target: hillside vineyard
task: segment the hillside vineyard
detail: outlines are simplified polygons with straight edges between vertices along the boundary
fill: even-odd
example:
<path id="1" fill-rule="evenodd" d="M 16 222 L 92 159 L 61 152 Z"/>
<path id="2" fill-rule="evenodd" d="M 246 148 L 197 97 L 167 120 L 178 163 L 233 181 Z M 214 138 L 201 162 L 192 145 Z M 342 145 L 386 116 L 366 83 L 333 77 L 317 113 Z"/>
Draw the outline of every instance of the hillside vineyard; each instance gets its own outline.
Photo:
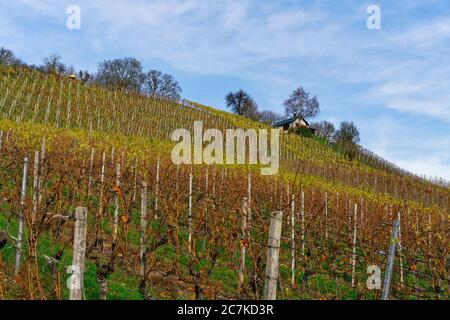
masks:
<path id="1" fill-rule="evenodd" d="M 84 207 L 87 211 L 85 266 L 83 273 L 83 298 L 88 299 L 263 299 L 270 220 L 272 212 L 282 212 L 278 299 L 380 299 L 382 292 L 366 284 L 373 266 L 378 266 L 384 280 L 391 243 L 399 244 L 393 258 L 389 299 L 449 299 L 449 268 L 448 255 L 450 190 L 445 181 L 430 181 L 405 172 L 363 149 L 351 159 L 341 150 L 292 134 L 280 134 L 280 170 L 276 176 L 261 176 L 259 165 L 175 165 L 171 159 L 172 131 L 184 127 L 194 135 L 194 121 L 203 121 L 203 129 L 270 129 L 264 125 L 188 101 L 177 102 L 108 90 L 69 79 L 28 70 L 1 67 L 0 76 L 0 299 L 69 299 L 67 268 L 72 265 L 76 207 Z M 399 221 L 398 235 L 391 239 L 395 221 Z"/>
<path id="2" fill-rule="evenodd" d="M 227 129 L 225 133 L 217 129 L 208 129 L 204 133 L 202 129 L 203 125 L 202 121 L 194 121 L 194 135 L 192 140 L 189 130 L 183 129 L 178 129 L 173 132 L 170 139 L 179 143 L 172 149 L 171 156 L 173 164 L 225 164 L 231 165 L 236 164 L 244 164 L 265 166 L 269 165 L 269 167 L 261 167 L 261 175 L 274 175 L 278 173 L 279 165 L 279 130 L 275 129 L 268 130 L 266 129 Z"/>

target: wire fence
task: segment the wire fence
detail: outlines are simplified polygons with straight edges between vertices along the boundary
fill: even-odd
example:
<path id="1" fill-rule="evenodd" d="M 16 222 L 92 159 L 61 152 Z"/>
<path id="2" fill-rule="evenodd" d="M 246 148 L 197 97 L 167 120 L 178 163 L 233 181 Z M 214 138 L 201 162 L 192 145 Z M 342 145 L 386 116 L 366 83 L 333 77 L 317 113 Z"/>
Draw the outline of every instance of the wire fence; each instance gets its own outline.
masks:
<path id="1" fill-rule="evenodd" d="M 152 274 L 171 271 L 175 279 L 191 290 L 190 298 L 262 299 L 268 247 L 268 236 L 271 212 L 283 211 L 279 266 L 278 299 L 379 299 L 382 291 L 370 289 L 367 283 L 371 274 L 367 272 L 369 266 L 378 266 L 383 276 L 386 267 L 393 221 L 400 218 L 400 236 L 395 240 L 398 247 L 393 268 L 390 297 L 398 299 L 449 299 L 449 283 L 448 240 L 449 236 L 448 211 L 438 207 L 413 206 L 407 201 L 400 202 L 358 197 L 349 192 L 343 193 L 328 191 L 302 183 L 300 179 L 289 182 L 261 176 L 251 169 L 230 168 L 219 166 L 175 166 L 169 159 L 162 157 L 139 158 L 123 149 L 96 149 L 89 145 L 82 146 L 64 136 L 44 140 L 39 148 L 33 148 L 17 135 L 9 133 L 2 139 L 0 169 L 1 225 L 8 235 L 8 244 L 1 252 L 4 258 L 0 262 L 1 298 L 62 298 L 66 270 L 71 262 L 62 258 L 65 252 L 70 256 L 73 240 L 73 223 L 70 219 L 76 207 L 82 206 L 88 209 L 88 223 L 86 255 L 89 263 L 95 265 L 95 277 L 99 287 L 99 298 L 105 298 L 116 274 L 137 279 L 135 284 L 125 286 L 124 290 L 139 294 L 144 298 L 152 298 Z M 30 160 L 24 193 L 20 190 L 24 184 L 24 157 Z M 13 270 L 13 257 L 18 252 L 20 265 L 17 274 Z M 22 218 L 24 223 L 23 239 L 18 238 L 18 222 Z M 143 217 L 143 206 L 148 210 L 148 216 Z"/>

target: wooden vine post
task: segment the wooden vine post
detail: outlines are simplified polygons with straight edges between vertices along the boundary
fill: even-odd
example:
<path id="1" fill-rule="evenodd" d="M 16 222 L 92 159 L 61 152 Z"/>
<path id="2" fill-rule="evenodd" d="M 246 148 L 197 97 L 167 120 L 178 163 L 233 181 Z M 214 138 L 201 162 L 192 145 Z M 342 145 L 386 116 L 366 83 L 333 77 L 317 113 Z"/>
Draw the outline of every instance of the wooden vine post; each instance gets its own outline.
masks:
<path id="1" fill-rule="evenodd" d="M 88 197 L 92 196 L 91 195 L 92 181 L 93 165 L 94 159 L 94 155 L 95 149 L 93 148 L 91 148 L 90 160 L 89 164 L 88 181 Z"/>
<path id="2" fill-rule="evenodd" d="M 87 220 L 87 208 L 83 207 L 77 207 L 75 213 L 75 229 L 74 233 L 73 254 L 72 265 L 70 270 L 72 274 L 70 278 L 69 288 L 70 290 L 70 300 L 82 300 L 83 296 L 83 288 L 85 264 L 86 242 Z"/>
<path id="3" fill-rule="evenodd" d="M 40 171 L 38 185 L 37 189 L 38 191 L 38 203 L 41 203 L 43 194 L 41 190 L 43 188 L 44 178 L 44 165 L 46 158 L 46 148 L 45 137 L 42 141 L 40 155 Z"/>
<path id="4" fill-rule="evenodd" d="M 329 193 L 325 192 L 325 223 L 325 238 L 328 239 L 328 194 Z"/>
<path id="5" fill-rule="evenodd" d="M 295 197 L 296 196 L 292 195 L 291 210 L 291 287 L 294 288 L 295 286 L 295 261 L 296 257 L 295 253 L 296 249 L 295 242 Z"/>
<path id="6" fill-rule="evenodd" d="M 239 287 L 241 291 L 244 283 L 245 275 L 244 277 L 245 272 L 245 268 L 246 252 L 247 241 L 249 241 L 247 230 L 248 228 L 248 212 L 247 208 L 248 202 L 248 198 L 244 197 L 242 201 L 242 218 L 241 216 L 242 223 L 241 228 L 240 250 L 240 257 L 239 280 Z"/>
<path id="7" fill-rule="evenodd" d="M 160 171 L 160 161 L 158 158 L 157 162 L 156 175 L 155 195 L 155 205 L 154 203 L 155 214 L 154 218 L 156 219 L 158 218 L 159 200 L 159 189 Z"/>
<path id="8" fill-rule="evenodd" d="M 117 241 L 118 235 L 119 212 L 119 200 L 121 187 L 120 183 L 121 177 L 121 166 L 119 162 L 116 167 L 116 179 L 114 201 L 114 206 L 113 227 L 113 247 L 115 247 Z"/>
<path id="9" fill-rule="evenodd" d="M 141 201 L 140 224 L 141 228 L 140 243 L 140 276 L 143 277 L 145 276 L 145 245 L 147 225 L 147 182 L 143 181 L 142 183 L 141 196 Z"/>
<path id="10" fill-rule="evenodd" d="M 397 218 L 399 222 L 399 232 L 398 239 L 399 237 L 398 246 L 399 254 L 400 272 L 400 282 L 403 289 L 404 287 L 404 276 L 403 261 L 403 257 L 401 243 L 401 237 L 402 239 L 401 230 L 401 213 L 399 210 L 397 217 Z"/>
<path id="11" fill-rule="evenodd" d="M 188 245 L 189 253 L 192 253 L 192 208 L 193 184 L 193 175 L 194 174 L 190 173 L 189 178 L 189 201 L 188 220 Z"/>
<path id="12" fill-rule="evenodd" d="M 357 219 L 358 205 L 354 203 L 354 210 L 353 229 L 353 241 L 352 260 L 352 287 L 355 288 L 356 284 L 356 253 L 357 233 Z"/>
<path id="13" fill-rule="evenodd" d="M 24 159 L 23 173 L 21 189 L 20 205 L 19 220 L 18 232 L 16 244 L 16 249 L 15 264 L 14 275 L 18 275 L 20 268 L 20 264 L 22 252 L 22 243 L 24 223 L 24 203 L 26 192 L 27 179 L 28 171 L 28 159 L 26 156 Z"/>
<path id="14" fill-rule="evenodd" d="M 389 298 L 390 285 L 391 281 L 394 262 L 395 257 L 395 253 L 398 242 L 399 230 L 400 223 L 398 219 L 395 219 L 392 231 L 390 242 L 390 246 L 388 259 L 385 274 L 382 292 L 382 300 L 388 300 Z"/>
<path id="15" fill-rule="evenodd" d="M 302 245 L 301 250 L 303 258 L 305 255 L 305 195 L 303 191 L 302 190 L 301 197 L 301 224 L 302 232 L 301 237 Z"/>
<path id="16" fill-rule="evenodd" d="M 266 268 L 265 277 L 264 300 L 276 300 L 276 294 L 277 286 L 279 275 L 279 255 L 283 212 L 281 211 L 273 212 L 270 222 L 268 245 L 267 261 Z"/>

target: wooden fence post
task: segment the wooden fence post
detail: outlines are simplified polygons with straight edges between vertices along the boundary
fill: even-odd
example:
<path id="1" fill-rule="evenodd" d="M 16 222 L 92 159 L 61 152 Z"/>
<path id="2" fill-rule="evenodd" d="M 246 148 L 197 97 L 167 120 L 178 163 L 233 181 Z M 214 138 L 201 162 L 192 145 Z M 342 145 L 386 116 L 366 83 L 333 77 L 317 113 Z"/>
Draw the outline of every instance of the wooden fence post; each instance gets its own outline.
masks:
<path id="1" fill-rule="evenodd" d="M 136 201 L 137 185 L 138 163 L 137 158 L 134 158 L 133 173 L 134 179 L 133 196 L 133 202 Z"/>
<path id="2" fill-rule="evenodd" d="M 295 261 L 296 257 L 295 252 L 296 248 L 295 243 L 295 197 L 293 193 L 292 197 L 291 210 L 291 287 L 294 288 L 295 286 Z"/>
<path id="3" fill-rule="evenodd" d="M 147 182 L 143 181 L 142 183 L 141 196 L 141 202 L 140 223 L 141 227 L 140 244 L 140 276 L 144 278 L 145 272 L 145 242 L 146 238 L 147 220 Z"/>
<path id="4" fill-rule="evenodd" d="M 398 214 L 399 228 L 398 240 L 399 238 L 398 245 L 400 264 L 400 282 L 403 289 L 404 287 L 404 278 L 403 261 L 403 257 L 401 243 L 401 213 L 399 210 Z"/>
<path id="5" fill-rule="evenodd" d="M 301 237 L 302 241 L 302 245 L 301 250 L 303 258 L 305 255 L 305 195 L 303 191 L 301 193 L 301 221 L 302 233 Z"/>
<path id="6" fill-rule="evenodd" d="M 417 274 L 417 270 L 416 268 L 413 272 L 414 281 L 415 289 L 415 293 L 418 297 L 419 293 L 419 283 Z M 419 224 L 418 213 L 416 210 L 416 218 L 415 229 L 416 237 L 419 233 Z M 408 206 L 408 214 L 409 218 L 411 216 L 410 209 Z"/>
<path id="7" fill-rule="evenodd" d="M 88 197 L 92 196 L 91 195 L 92 179 L 93 168 L 94 156 L 94 152 L 95 152 L 94 148 L 91 148 L 90 162 L 89 164 L 88 181 Z"/>
<path id="8" fill-rule="evenodd" d="M 251 234 L 252 214 L 251 208 L 252 194 L 252 183 L 251 174 L 249 171 L 248 176 L 248 193 L 247 202 L 248 200 L 247 208 L 248 224 L 248 228 L 247 233 L 248 231 L 248 236 L 249 242 L 251 238 Z"/>
<path id="9" fill-rule="evenodd" d="M 40 155 L 40 172 L 39 176 L 38 187 L 37 188 L 39 192 L 38 199 L 38 204 L 41 203 L 42 199 L 42 191 L 44 180 L 44 164 L 46 159 L 45 138 L 42 141 Z"/>
<path id="10" fill-rule="evenodd" d="M 39 156 L 39 151 L 35 151 L 34 161 L 33 180 L 33 204 L 32 219 L 32 223 L 34 226 L 37 211 L 38 197 L 39 190 L 38 189 L 39 171 L 40 173 L 39 166 L 40 161 Z"/>
<path id="11" fill-rule="evenodd" d="M 19 220 L 18 232 L 16 246 L 15 267 L 14 271 L 15 275 L 18 275 L 20 268 L 20 263 L 22 251 L 22 242 L 24 222 L 24 216 L 23 218 L 24 210 L 24 202 L 26 193 L 26 189 L 28 170 L 28 159 L 26 156 L 24 159 L 23 173 L 21 189 L 20 205 Z"/>
<path id="12" fill-rule="evenodd" d="M 101 218 L 103 214 L 103 197 L 104 189 L 105 171 L 106 154 L 107 153 L 103 152 L 102 157 L 102 164 L 100 178 L 100 187 L 99 206 L 99 218 Z"/>
<path id="13" fill-rule="evenodd" d="M 159 200 L 159 189 L 160 171 L 160 160 L 158 159 L 157 161 L 156 176 L 155 196 L 155 202 L 154 206 L 155 212 L 155 217 L 153 218 L 157 219 L 158 218 Z"/>
<path id="14" fill-rule="evenodd" d="M 113 166 L 114 162 L 115 152 L 115 147 L 112 147 L 111 152 L 111 163 Z"/>
<path id="15" fill-rule="evenodd" d="M 188 243 L 189 253 L 192 253 L 192 208 L 193 184 L 193 175 L 194 174 L 190 173 L 189 178 L 189 202 L 188 221 Z"/>
<path id="16" fill-rule="evenodd" d="M 354 214 L 353 225 L 354 223 L 353 230 L 353 241 L 352 260 L 352 287 L 355 288 L 356 284 L 356 253 L 357 233 L 357 219 L 358 205 L 354 203 Z"/>
<path id="17" fill-rule="evenodd" d="M 113 227 L 113 249 L 115 246 L 117 241 L 118 235 L 119 212 L 119 198 L 121 191 L 121 187 L 120 183 L 121 177 L 121 166 L 119 162 L 116 167 L 116 182 L 115 186 L 114 205 Z"/>
<path id="18" fill-rule="evenodd" d="M 395 256 L 395 252 L 398 241 L 399 229 L 400 224 L 398 219 L 395 219 L 392 231 L 392 233 L 390 241 L 390 246 L 388 259 L 385 274 L 382 293 L 382 300 L 387 300 L 389 299 L 389 295 L 390 285 Z"/>
<path id="19" fill-rule="evenodd" d="M 279 255 L 283 212 L 281 211 L 276 212 L 272 213 L 270 224 L 268 244 L 267 262 L 266 267 L 265 277 L 264 300 L 276 300 L 276 294 L 277 284 L 279 276 Z"/>
<path id="20" fill-rule="evenodd" d="M 325 238 L 328 239 L 328 194 L 329 193 L 325 192 Z"/>
<path id="21" fill-rule="evenodd" d="M 75 222 L 74 241 L 73 248 L 72 271 L 73 273 L 71 277 L 70 288 L 70 300 L 82 300 L 83 296 L 83 289 L 85 262 L 86 241 L 87 217 L 87 208 L 83 207 L 77 207 L 75 213 Z"/>
<path id="22" fill-rule="evenodd" d="M 248 213 L 247 208 L 248 202 L 248 198 L 244 197 L 242 201 L 242 207 L 241 228 L 240 253 L 240 257 L 239 280 L 239 287 L 241 291 L 244 284 L 245 276 L 244 278 L 245 269 L 246 251 L 247 241 L 249 241 L 247 230 L 248 228 Z"/>

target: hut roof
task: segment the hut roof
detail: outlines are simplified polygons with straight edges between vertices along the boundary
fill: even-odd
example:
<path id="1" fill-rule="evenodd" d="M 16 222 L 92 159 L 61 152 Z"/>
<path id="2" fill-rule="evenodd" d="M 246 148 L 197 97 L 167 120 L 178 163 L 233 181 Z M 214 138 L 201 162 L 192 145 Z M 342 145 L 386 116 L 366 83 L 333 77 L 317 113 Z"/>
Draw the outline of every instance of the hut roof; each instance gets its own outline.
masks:
<path id="1" fill-rule="evenodd" d="M 303 117 L 299 116 L 294 116 L 294 117 L 280 121 L 274 124 L 274 127 L 280 127 L 286 125 L 288 125 L 292 123 L 298 119 L 304 120 L 303 121 L 307 124 L 305 125 L 309 126 L 309 124 Z"/>

